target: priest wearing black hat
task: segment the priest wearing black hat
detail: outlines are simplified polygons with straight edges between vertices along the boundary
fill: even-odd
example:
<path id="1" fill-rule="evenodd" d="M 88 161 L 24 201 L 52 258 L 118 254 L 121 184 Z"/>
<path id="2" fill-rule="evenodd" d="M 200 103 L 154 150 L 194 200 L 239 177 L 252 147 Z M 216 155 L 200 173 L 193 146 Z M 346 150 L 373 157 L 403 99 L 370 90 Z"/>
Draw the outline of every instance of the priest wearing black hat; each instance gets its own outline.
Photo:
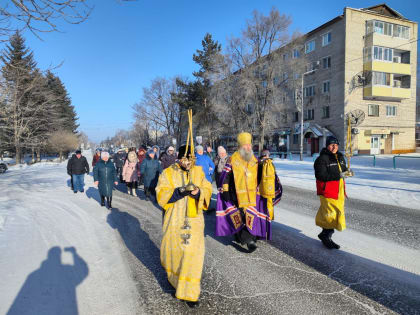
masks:
<path id="1" fill-rule="evenodd" d="M 347 170 L 346 163 L 343 154 L 338 151 L 339 147 L 339 142 L 337 138 L 329 136 L 326 142 L 326 147 L 322 149 L 321 153 L 314 163 L 316 181 L 317 193 L 320 197 L 320 206 L 315 219 L 317 225 L 321 227 L 322 231 L 318 236 L 324 246 L 330 249 L 340 249 L 339 245 L 332 241 L 331 237 L 335 230 L 342 231 L 346 228 L 344 208 L 346 194 L 345 189 L 345 173 Z"/>

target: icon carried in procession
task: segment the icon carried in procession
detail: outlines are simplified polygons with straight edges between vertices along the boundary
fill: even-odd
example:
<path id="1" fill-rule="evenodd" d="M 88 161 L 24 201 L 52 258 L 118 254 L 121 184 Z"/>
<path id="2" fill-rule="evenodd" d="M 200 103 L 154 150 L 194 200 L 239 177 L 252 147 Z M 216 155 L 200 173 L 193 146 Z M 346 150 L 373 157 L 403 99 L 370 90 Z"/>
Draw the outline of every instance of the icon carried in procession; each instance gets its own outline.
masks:
<path id="1" fill-rule="evenodd" d="M 346 114 L 347 129 L 347 133 L 345 151 L 345 155 L 347 159 L 347 169 L 348 169 L 345 173 L 345 177 L 350 177 L 354 176 L 354 172 L 351 170 L 350 165 L 350 160 L 353 155 L 353 151 L 352 146 L 353 148 L 352 133 L 352 129 L 358 126 L 363 122 L 365 118 L 365 112 L 359 109 L 356 109 Z"/>

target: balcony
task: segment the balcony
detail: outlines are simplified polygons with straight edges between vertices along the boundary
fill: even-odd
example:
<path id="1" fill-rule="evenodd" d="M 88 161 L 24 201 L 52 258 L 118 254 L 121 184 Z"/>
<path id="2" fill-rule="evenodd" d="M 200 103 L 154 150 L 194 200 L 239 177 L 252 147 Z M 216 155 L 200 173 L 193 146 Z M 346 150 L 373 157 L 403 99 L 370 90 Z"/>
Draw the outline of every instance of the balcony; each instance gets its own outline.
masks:
<path id="1" fill-rule="evenodd" d="M 368 86 L 364 87 L 364 98 L 369 99 L 394 100 L 408 99 L 411 98 L 411 89 L 409 88 L 396 87 L 386 86 L 375 85 L 373 86 Z"/>
<path id="2" fill-rule="evenodd" d="M 364 71 L 374 71 L 379 72 L 392 73 L 404 75 L 411 75 L 411 68 L 410 64 L 393 62 L 381 61 L 376 60 L 364 63 Z"/>

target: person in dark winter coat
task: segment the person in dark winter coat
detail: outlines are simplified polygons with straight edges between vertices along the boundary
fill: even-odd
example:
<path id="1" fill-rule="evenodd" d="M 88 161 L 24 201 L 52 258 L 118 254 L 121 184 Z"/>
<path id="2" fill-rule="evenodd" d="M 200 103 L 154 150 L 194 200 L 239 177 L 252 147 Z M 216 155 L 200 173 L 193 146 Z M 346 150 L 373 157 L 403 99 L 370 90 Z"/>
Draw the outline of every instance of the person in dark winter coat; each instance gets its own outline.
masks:
<path id="1" fill-rule="evenodd" d="M 101 152 L 101 159 L 95 166 L 93 170 L 94 176 L 94 182 L 96 186 L 98 186 L 99 191 L 101 199 L 101 206 L 105 206 L 105 197 L 107 201 L 107 205 L 108 209 L 112 209 L 112 194 L 113 186 L 118 184 L 118 179 L 116 174 L 116 170 L 113 163 L 109 159 L 109 152 Z"/>
<path id="2" fill-rule="evenodd" d="M 120 182 L 122 182 L 122 169 L 124 165 L 124 161 L 126 160 L 127 155 L 124 150 L 120 149 L 115 155 L 114 153 L 113 161 L 115 165 L 117 174 L 117 177 L 120 177 Z"/>
<path id="3" fill-rule="evenodd" d="M 138 164 L 139 170 L 142 163 L 146 158 L 146 153 L 147 151 L 142 147 L 140 147 L 137 153 L 138 159 Z M 143 183 L 143 175 L 140 173 L 138 184 L 138 185 L 142 185 Z"/>
<path id="4" fill-rule="evenodd" d="M 160 173 L 162 173 L 162 167 L 159 161 L 155 159 L 155 153 L 153 149 L 152 149 L 147 152 L 146 159 L 142 163 L 140 167 L 140 172 L 143 177 L 144 189 L 146 197 L 146 200 L 149 200 L 151 194 L 155 196 L 155 188 L 157 184 Z"/>
<path id="5" fill-rule="evenodd" d="M 165 153 L 164 152 L 161 156 L 162 169 L 165 169 L 174 164 L 177 158 L 174 147 L 170 146 L 169 146 Z"/>
<path id="6" fill-rule="evenodd" d="M 93 167 L 97 164 L 96 163 L 100 161 L 101 153 L 99 150 L 96 150 L 94 157 L 93 155 L 92 163 L 92 167 Z"/>
<path id="7" fill-rule="evenodd" d="M 68 168 L 69 168 L 67 164 L 67 172 L 70 177 L 71 190 L 73 191 L 74 190 L 73 179 L 72 174 L 70 173 Z M 68 162 L 69 164 L 70 160 L 76 156 L 76 154 L 72 154 L 72 156 L 69 160 Z"/>
<path id="8" fill-rule="evenodd" d="M 345 192 L 345 173 L 347 170 L 346 163 L 343 154 L 338 151 L 339 143 L 335 137 L 331 136 L 327 138 L 326 147 L 322 149 L 320 155 L 316 160 L 314 164 L 317 192 L 320 197 L 321 204 L 316 216 L 316 225 L 320 226 L 323 230 L 318 236 L 324 245 L 330 249 L 340 249 L 339 245 L 332 241 L 331 237 L 335 229 L 341 231 L 346 228 L 345 220 L 344 207 L 346 193 Z"/>
<path id="9" fill-rule="evenodd" d="M 80 150 L 77 150 L 74 156 L 68 161 L 67 168 L 67 172 L 71 177 L 72 175 L 73 185 L 73 189 L 74 193 L 80 192 L 84 192 L 84 173 L 89 174 L 89 166 L 87 161 L 85 157 L 83 156 L 82 155 Z"/>

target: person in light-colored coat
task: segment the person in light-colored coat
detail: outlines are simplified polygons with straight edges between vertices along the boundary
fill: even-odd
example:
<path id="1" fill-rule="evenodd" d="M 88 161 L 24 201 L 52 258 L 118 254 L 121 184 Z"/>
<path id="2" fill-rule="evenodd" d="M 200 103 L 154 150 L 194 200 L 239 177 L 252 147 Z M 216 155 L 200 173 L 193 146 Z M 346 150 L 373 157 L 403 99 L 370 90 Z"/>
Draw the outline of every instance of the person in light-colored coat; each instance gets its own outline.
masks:
<path id="1" fill-rule="evenodd" d="M 130 195 L 137 196 L 136 190 L 137 188 L 139 179 L 140 171 L 137 155 L 135 151 L 130 151 L 128 154 L 127 159 L 125 162 L 122 173 L 123 177 L 123 179 L 126 183 L 129 196 Z"/>

